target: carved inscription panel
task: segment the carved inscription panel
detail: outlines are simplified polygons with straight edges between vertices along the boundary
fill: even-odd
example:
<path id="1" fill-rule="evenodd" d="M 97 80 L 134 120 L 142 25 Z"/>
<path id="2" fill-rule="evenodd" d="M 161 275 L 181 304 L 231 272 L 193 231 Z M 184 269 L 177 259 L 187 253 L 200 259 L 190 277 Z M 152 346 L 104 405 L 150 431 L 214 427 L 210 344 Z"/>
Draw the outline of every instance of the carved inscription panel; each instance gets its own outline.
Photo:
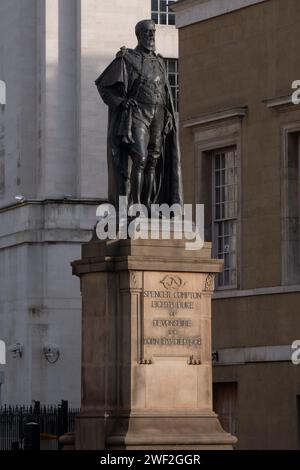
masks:
<path id="1" fill-rule="evenodd" d="M 201 304 L 202 298 L 200 278 L 196 275 L 191 273 L 177 273 L 145 272 L 143 286 L 142 331 L 141 338 L 144 358 L 150 359 L 155 356 L 186 356 L 192 359 L 200 359 L 201 345 Z"/>

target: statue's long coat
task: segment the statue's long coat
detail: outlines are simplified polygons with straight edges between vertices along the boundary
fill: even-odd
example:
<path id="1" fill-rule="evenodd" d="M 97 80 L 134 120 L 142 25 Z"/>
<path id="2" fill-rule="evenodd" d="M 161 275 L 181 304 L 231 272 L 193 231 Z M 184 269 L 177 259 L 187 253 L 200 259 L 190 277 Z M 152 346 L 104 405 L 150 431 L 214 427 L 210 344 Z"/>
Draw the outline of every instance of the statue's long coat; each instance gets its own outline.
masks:
<path id="1" fill-rule="evenodd" d="M 124 128 L 127 129 L 130 139 L 131 111 L 125 110 L 121 104 L 125 98 L 135 98 L 140 81 L 142 70 L 142 54 L 136 50 L 122 48 L 116 57 L 95 82 L 101 97 L 109 108 L 108 131 L 107 149 L 108 153 L 108 192 L 109 202 L 118 207 L 118 196 L 123 195 L 128 195 L 130 204 L 130 182 L 131 160 L 128 153 L 128 147 L 124 142 Z M 183 204 L 180 154 L 176 121 L 171 92 L 163 58 L 159 55 L 158 58 L 166 76 L 167 114 L 172 115 L 173 125 L 173 130 L 164 136 L 164 143 L 161 156 L 156 167 L 156 182 L 152 202 L 172 204 L 176 203 Z"/>

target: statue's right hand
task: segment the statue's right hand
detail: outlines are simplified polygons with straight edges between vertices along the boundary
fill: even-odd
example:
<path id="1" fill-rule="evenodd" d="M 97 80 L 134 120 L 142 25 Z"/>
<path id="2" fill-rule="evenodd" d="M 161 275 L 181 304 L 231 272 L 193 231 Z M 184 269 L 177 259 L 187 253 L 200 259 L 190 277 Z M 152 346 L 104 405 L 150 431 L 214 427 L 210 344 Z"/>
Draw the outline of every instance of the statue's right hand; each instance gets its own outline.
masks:
<path id="1" fill-rule="evenodd" d="M 122 103 L 122 106 L 126 109 L 128 109 L 130 107 L 135 107 L 137 106 L 137 102 L 134 99 L 130 98 L 129 99 L 125 99 Z"/>

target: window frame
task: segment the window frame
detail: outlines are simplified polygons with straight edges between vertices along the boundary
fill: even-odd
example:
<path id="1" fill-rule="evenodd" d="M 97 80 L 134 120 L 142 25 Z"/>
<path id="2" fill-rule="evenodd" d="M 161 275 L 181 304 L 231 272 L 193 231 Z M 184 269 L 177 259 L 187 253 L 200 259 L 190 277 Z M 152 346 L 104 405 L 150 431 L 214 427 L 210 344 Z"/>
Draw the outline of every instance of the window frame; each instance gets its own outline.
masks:
<path id="1" fill-rule="evenodd" d="M 175 13 L 174 13 L 169 10 L 169 5 L 173 5 L 172 4 L 177 2 L 177 0 L 156 0 L 158 4 L 158 9 L 156 10 L 152 9 L 152 0 L 151 1 L 151 19 L 155 21 L 155 23 L 159 25 L 170 26 L 175 26 Z M 166 11 L 164 12 L 161 8 L 161 1 L 165 2 L 166 4 Z M 164 23 L 161 22 L 161 15 L 165 15 L 164 14 L 166 15 L 166 22 Z M 170 17 L 174 18 L 174 23 L 170 23 Z M 157 15 L 157 21 L 153 16 Z"/>
<path id="2" fill-rule="evenodd" d="M 243 284 L 242 273 L 242 219 L 241 214 L 242 202 L 241 157 L 241 131 L 242 121 L 238 118 L 228 119 L 215 124 L 205 125 L 198 125 L 193 128 L 194 140 L 194 185 L 195 189 L 194 194 L 194 204 L 205 203 L 205 191 L 203 183 L 203 179 L 207 178 L 203 174 L 204 162 L 211 158 L 212 152 L 218 150 L 229 147 L 236 147 L 237 185 L 237 220 L 236 235 L 237 239 L 236 244 L 236 286 L 218 286 L 216 281 L 216 291 L 218 292 L 241 289 Z M 205 241 L 212 241 L 212 256 L 216 257 L 215 245 L 213 236 L 212 223 L 211 219 L 210 239 Z M 211 188 L 210 199 L 211 205 L 210 212 L 212 217 L 213 200 L 212 187 L 212 169 L 211 171 L 210 184 Z M 204 226 L 207 227 L 207 219 Z M 210 161 L 210 169 L 212 165 Z"/>
<path id="3" fill-rule="evenodd" d="M 224 265 L 225 267 L 225 262 L 224 255 L 221 259 L 219 256 L 219 234 L 217 230 L 217 225 L 222 224 L 224 227 L 224 223 L 234 221 L 236 234 L 235 253 L 236 260 L 233 268 L 229 265 L 229 272 L 234 268 L 236 272 L 236 282 L 228 284 L 220 284 L 219 281 L 222 274 L 224 277 L 225 272 L 224 267 L 222 272 L 217 276 L 216 281 L 216 286 L 217 290 L 233 289 L 237 289 L 237 274 L 238 270 L 237 255 L 237 240 L 238 212 L 236 207 L 235 213 L 234 217 L 216 219 L 216 188 L 215 184 L 216 164 L 215 158 L 217 154 L 222 154 L 234 149 L 235 155 L 235 164 L 234 168 L 237 170 L 237 145 L 231 145 L 225 147 L 211 150 L 210 154 L 212 169 L 212 181 L 211 185 L 212 193 L 212 232 L 213 254 L 215 258 L 224 260 Z M 236 173 L 235 191 L 235 195 L 236 199 L 234 201 L 237 206 L 238 192 L 238 176 Z M 225 252 L 222 253 L 225 255 Z"/>
<path id="4" fill-rule="evenodd" d="M 298 139 L 298 216 L 299 220 L 298 224 L 298 233 L 300 236 L 300 121 L 296 121 L 283 126 L 282 125 L 281 132 L 281 285 L 285 285 L 289 286 L 293 285 L 300 286 L 300 271 L 297 276 L 290 271 L 291 267 L 289 262 L 290 256 L 290 241 L 288 237 L 289 233 L 289 174 L 288 170 L 289 166 L 289 135 L 295 133 L 299 134 Z M 299 245 L 298 262 L 300 265 L 300 247 Z M 293 283 L 293 276 L 298 278 Z"/>
<path id="5" fill-rule="evenodd" d="M 175 112 L 178 113 L 179 105 L 179 62 L 178 58 L 164 58 L 168 77 L 168 81 L 169 79 L 170 74 L 171 74 L 175 76 L 175 84 L 176 85 L 172 86 L 169 80 L 171 91 L 175 88 L 175 92 L 176 98 L 174 102 L 174 100 L 173 93 L 172 95 L 173 103 Z M 174 61 L 175 65 L 175 72 L 169 72 L 169 61 Z"/>

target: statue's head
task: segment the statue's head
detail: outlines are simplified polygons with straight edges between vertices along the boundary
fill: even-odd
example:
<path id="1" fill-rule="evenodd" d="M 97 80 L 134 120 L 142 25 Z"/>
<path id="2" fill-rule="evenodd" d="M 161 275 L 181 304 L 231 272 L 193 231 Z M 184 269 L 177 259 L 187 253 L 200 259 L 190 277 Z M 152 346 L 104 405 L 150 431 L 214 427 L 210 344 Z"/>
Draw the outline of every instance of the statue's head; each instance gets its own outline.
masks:
<path id="1" fill-rule="evenodd" d="M 139 45 L 147 51 L 155 51 L 155 22 L 152 20 L 142 20 L 136 24 L 135 31 Z"/>

